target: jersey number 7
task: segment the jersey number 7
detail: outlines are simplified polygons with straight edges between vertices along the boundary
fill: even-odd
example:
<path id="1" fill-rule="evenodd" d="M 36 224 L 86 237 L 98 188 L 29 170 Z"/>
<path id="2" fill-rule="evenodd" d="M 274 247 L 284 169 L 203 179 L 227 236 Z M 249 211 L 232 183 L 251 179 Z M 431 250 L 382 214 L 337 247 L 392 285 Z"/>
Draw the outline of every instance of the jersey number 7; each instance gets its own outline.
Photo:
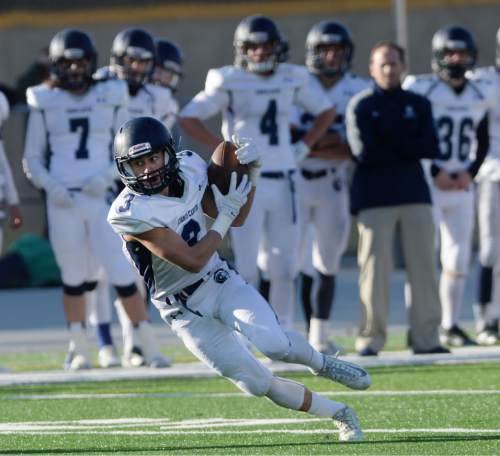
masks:
<path id="1" fill-rule="evenodd" d="M 89 153 L 87 148 L 87 144 L 89 128 L 89 123 L 88 118 L 74 118 L 70 120 L 70 132 L 80 132 L 80 139 L 78 147 L 75 154 L 75 159 L 88 159 Z"/>

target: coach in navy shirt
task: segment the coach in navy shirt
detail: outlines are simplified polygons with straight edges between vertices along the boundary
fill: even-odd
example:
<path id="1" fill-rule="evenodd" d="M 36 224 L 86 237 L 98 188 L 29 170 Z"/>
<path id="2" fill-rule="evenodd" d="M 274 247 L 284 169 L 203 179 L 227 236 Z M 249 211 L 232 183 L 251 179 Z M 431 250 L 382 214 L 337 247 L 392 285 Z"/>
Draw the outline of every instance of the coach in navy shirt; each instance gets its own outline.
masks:
<path id="1" fill-rule="evenodd" d="M 360 295 L 362 306 L 362 319 L 356 345 L 359 355 L 376 355 L 386 342 L 389 305 L 389 286 L 393 255 L 393 244 L 396 227 L 400 225 L 402 245 L 411 292 L 408 297 L 411 344 L 415 353 L 434 353 L 447 352 L 439 343 L 438 331 L 441 315 L 435 264 L 434 229 L 430 192 L 419 160 L 435 158 L 439 152 L 430 103 L 426 98 L 401 88 L 400 81 L 404 68 L 404 49 L 391 42 L 380 42 L 372 49 L 370 57 L 370 72 L 375 85 L 352 98 L 348 106 L 346 120 L 348 140 L 356 163 L 351 190 L 351 210 L 358 218 L 359 241 L 358 260 L 360 267 Z"/>

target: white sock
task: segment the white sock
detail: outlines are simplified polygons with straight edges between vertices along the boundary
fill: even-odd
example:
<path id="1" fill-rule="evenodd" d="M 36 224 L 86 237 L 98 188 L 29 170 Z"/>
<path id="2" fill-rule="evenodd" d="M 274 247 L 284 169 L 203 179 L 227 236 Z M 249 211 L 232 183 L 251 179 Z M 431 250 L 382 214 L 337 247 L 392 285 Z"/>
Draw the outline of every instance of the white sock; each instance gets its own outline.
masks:
<path id="1" fill-rule="evenodd" d="M 290 342 L 290 350 L 286 357 L 282 361 L 304 365 L 309 367 L 314 371 L 318 371 L 323 367 L 324 361 L 324 356 L 313 348 L 302 335 L 294 331 L 285 331 L 286 334 Z"/>
<path id="2" fill-rule="evenodd" d="M 313 415 L 321 417 L 333 417 L 337 412 L 345 407 L 345 404 L 339 402 L 333 401 L 317 393 L 312 392 L 312 399 L 311 406 L 308 412 Z"/>
<path id="3" fill-rule="evenodd" d="M 120 299 L 116 299 L 114 303 L 116 308 L 122 331 L 123 347 L 123 352 L 127 354 L 130 353 L 134 345 L 139 346 L 138 338 L 134 331 L 133 325 L 126 312 Z"/>
<path id="4" fill-rule="evenodd" d="M 282 407 L 294 410 L 299 410 L 320 417 L 332 417 L 338 411 L 346 406 L 342 403 L 338 403 L 316 393 L 310 391 L 304 385 L 290 380 L 274 376 L 271 380 L 271 384 L 266 396 L 276 404 Z"/>
<path id="5" fill-rule="evenodd" d="M 89 358 L 89 350 L 87 336 L 86 332 L 81 322 L 73 322 L 69 324 L 70 340 L 70 347 L 74 352 L 75 354 L 79 354 Z"/>
<path id="6" fill-rule="evenodd" d="M 461 306 L 462 302 L 465 283 L 465 277 L 461 276 L 451 276 L 443 272 L 440 279 L 439 289 L 442 308 L 442 322 L 441 324 L 444 329 L 449 329 L 454 325 L 458 323 Z"/>
<path id="7" fill-rule="evenodd" d="M 269 302 L 277 315 L 281 326 L 285 330 L 292 330 L 294 326 L 295 290 L 293 280 L 280 280 L 272 279 L 270 285 L 270 293 Z"/>

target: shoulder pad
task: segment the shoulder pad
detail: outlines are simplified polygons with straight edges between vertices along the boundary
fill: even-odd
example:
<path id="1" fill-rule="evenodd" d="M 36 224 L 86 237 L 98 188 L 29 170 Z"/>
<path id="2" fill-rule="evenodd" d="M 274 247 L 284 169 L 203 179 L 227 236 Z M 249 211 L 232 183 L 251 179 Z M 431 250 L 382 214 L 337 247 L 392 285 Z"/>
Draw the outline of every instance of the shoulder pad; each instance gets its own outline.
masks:
<path id="1" fill-rule="evenodd" d="M 43 83 L 36 86 L 28 87 L 26 93 L 27 102 L 30 107 L 41 110 L 51 106 L 53 103 L 53 93 L 54 93 L 53 89 Z"/>
<path id="2" fill-rule="evenodd" d="M 239 73 L 238 69 L 231 66 L 226 66 L 219 68 L 215 69 L 211 69 L 208 71 L 205 86 L 205 90 L 210 91 L 216 90 L 224 86 L 224 84 L 233 79 L 235 75 Z"/>
<path id="3" fill-rule="evenodd" d="M 305 66 L 287 63 L 281 63 L 278 67 L 277 72 L 282 72 L 288 75 L 301 80 L 307 80 L 310 74 L 308 70 Z"/>
<path id="4" fill-rule="evenodd" d="M 10 109 L 8 101 L 5 95 L 0 90 L 0 127 L 4 121 L 8 118 L 10 111 Z"/>
<path id="5" fill-rule="evenodd" d="M 127 103 L 128 97 L 128 88 L 126 82 L 121 80 L 115 79 L 109 79 L 105 80 L 100 80 L 95 83 L 94 88 L 99 96 L 100 95 L 105 96 L 108 103 L 112 105 L 121 105 Z"/>
<path id="6" fill-rule="evenodd" d="M 160 104 L 165 102 L 169 102 L 173 99 L 171 90 L 168 88 L 149 83 L 145 84 L 146 90 L 152 95 L 154 99 L 156 104 Z"/>
<path id="7" fill-rule="evenodd" d="M 120 234 L 138 234 L 152 229 L 155 227 L 151 222 L 151 212 L 148 202 L 149 197 L 131 193 L 128 189 L 124 189 L 113 203 L 108 214 L 108 221 L 112 226 L 114 230 Z"/>
<path id="8" fill-rule="evenodd" d="M 407 75 L 402 85 L 404 89 L 413 91 L 419 93 L 425 93 L 433 84 L 437 82 L 437 77 L 432 74 L 425 74 L 421 75 Z"/>
<path id="9" fill-rule="evenodd" d="M 105 66 L 98 69 L 96 71 L 92 76 L 94 80 L 99 80 L 116 79 L 116 75 L 112 72 L 110 67 L 109 66 Z"/>

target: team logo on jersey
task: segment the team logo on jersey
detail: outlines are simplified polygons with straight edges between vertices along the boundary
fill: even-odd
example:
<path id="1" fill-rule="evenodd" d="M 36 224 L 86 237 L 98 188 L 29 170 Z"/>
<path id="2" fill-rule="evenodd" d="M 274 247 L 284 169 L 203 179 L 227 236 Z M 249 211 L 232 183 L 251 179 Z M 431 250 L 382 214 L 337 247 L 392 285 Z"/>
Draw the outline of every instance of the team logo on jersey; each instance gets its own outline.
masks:
<path id="1" fill-rule="evenodd" d="M 415 118 L 416 116 L 413 106 L 410 105 L 406 105 L 403 117 L 407 119 Z"/>
<path id="2" fill-rule="evenodd" d="M 222 284 L 223 283 L 227 280 L 229 276 L 229 272 L 226 270 L 222 268 L 221 268 L 217 270 L 216 270 L 213 276 L 216 283 Z"/>

